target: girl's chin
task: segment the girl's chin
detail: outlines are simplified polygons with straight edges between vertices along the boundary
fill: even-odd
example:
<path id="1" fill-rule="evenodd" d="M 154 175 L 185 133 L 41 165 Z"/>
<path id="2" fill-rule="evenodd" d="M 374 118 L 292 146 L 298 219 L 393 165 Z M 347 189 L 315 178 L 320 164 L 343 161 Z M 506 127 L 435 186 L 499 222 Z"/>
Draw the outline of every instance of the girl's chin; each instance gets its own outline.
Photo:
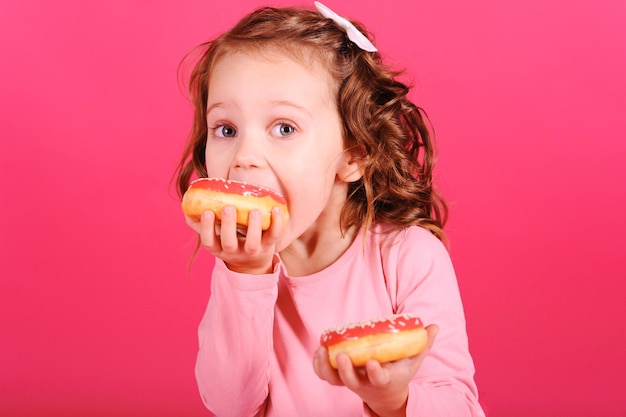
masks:
<path id="1" fill-rule="evenodd" d="M 276 252 L 279 253 L 288 248 L 288 247 L 291 242 L 287 242 L 286 239 L 283 238 L 277 243 L 276 248 Z"/>

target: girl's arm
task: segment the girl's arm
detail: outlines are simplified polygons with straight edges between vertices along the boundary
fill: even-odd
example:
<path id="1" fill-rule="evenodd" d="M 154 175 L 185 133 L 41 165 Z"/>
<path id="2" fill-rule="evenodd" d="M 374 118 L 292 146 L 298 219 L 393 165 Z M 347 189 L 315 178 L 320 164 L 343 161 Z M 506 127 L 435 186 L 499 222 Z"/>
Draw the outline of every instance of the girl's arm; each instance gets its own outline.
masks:
<path id="1" fill-rule="evenodd" d="M 211 294 L 206 312 L 199 327 L 199 352 L 196 365 L 196 377 L 202 398 L 207 408 L 213 413 L 219 416 L 249 416 L 262 415 L 268 391 L 270 353 L 272 349 L 272 334 L 275 302 L 277 297 L 278 266 L 274 273 L 265 275 L 253 275 L 239 274 L 228 270 L 222 260 L 216 259 L 211 285 Z"/>
<path id="2" fill-rule="evenodd" d="M 330 365 L 326 348 L 321 347 L 316 351 L 313 362 L 314 368 L 319 377 L 334 385 L 345 386 L 361 397 L 364 403 L 363 416 L 456 417 L 485 417 L 478 402 L 476 386 L 473 379 L 474 367 L 468 349 L 464 315 L 455 274 L 448 253 L 443 245 L 430 232 L 416 226 L 406 230 L 399 241 L 395 241 L 393 245 L 384 245 L 383 266 L 387 289 L 394 312 L 416 314 L 426 324 L 429 337 L 428 348 L 418 356 L 388 363 L 368 362 L 364 368 L 355 369 L 346 355 L 337 355 L 338 370 L 334 370 Z"/>
<path id="3" fill-rule="evenodd" d="M 388 261 L 395 264 L 396 272 L 396 279 L 388 278 L 388 289 L 394 300 L 398 312 L 410 312 L 419 316 L 425 324 L 436 324 L 438 328 L 436 339 L 427 355 L 409 385 L 409 391 L 405 415 L 414 417 L 431 416 L 446 417 L 483 417 L 484 414 L 478 402 L 478 394 L 474 379 L 474 364 L 469 352 L 464 313 L 455 272 L 448 252 L 442 243 L 429 232 L 419 227 L 413 227 L 408 229 L 396 253 L 392 250 Z"/>

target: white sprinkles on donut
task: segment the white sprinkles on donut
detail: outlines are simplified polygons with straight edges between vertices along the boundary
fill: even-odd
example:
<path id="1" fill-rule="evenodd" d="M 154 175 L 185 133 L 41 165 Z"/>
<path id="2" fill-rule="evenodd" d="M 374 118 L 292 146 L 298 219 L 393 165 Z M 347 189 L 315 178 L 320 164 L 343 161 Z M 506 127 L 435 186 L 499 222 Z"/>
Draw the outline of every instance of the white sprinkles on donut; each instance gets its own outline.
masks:
<path id="1" fill-rule="evenodd" d="M 277 191 L 271 188 L 254 184 L 244 182 L 246 181 L 229 180 L 222 178 L 200 178 L 193 180 L 190 184 L 189 188 L 193 188 L 194 184 L 199 185 L 202 183 L 221 183 L 220 186 L 224 191 L 230 192 L 230 186 L 239 186 L 242 191 L 232 191 L 235 193 L 247 197 L 260 197 L 264 194 L 276 197 L 281 200 L 284 200 L 284 196 Z"/>
<path id="2" fill-rule="evenodd" d="M 339 338 L 343 340 L 354 340 L 369 334 L 371 330 L 376 330 L 381 333 L 394 333 L 415 328 L 424 327 L 419 317 L 406 313 L 404 314 L 397 314 L 389 317 L 383 318 L 360 321 L 337 326 L 325 330 L 320 338 L 323 345 L 327 345 L 333 339 Z"/>

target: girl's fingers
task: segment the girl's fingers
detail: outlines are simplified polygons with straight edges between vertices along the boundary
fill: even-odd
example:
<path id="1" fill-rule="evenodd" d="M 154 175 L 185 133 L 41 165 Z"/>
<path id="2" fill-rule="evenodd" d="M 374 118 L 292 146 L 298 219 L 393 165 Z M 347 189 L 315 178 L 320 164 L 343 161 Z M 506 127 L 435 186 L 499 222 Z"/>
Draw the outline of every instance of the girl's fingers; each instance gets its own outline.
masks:
<path id="1" fill-rule="evenodd" d="M 313 361 L 313 367 L 316 374 L 319 378 L 326 381 L 332 385 L 336 385 L 338 386 L 343 384 L 337 372 L 330 364 L 328 356 L 328 352 L 326 348 L 320 346 L 314 354 Z"/>
<path id="2" fill-rule="evenodd" d="M 238 250 L 239 246 L 239 240 L 237 234 L 237 213 L 235 207 L 231 206 L 227 206 L 222 209 L 220 227 L 220 241 L 223 252 L 234 252 Z"/>
<path id="3" fill-rule="evenodd" d="M 200 231 L 199 222 L 194 220 L 188 216 L 186 214 L 185 217 L 185 221 L 188 226 L 192 229 L 198 233 L 200 233 Z"/>
<path id="4" fill-rule="evenodd" d="M 271 214 L 271 222 L 270 227 L 264 234 L 263 238 L 265 244 L 272 244 L 276 243 L 282 234 L 284 227 L 284 215 L 282 211 L 279 207 L 273 207 Z"/>
<path id="5" fill-rule="evenodd" d="M 356 369 L 352 364 L 350 357 L 346 353 L 341 353 L 336 356 L 337 367 L 337 371 L 340 379 L 345 386 L 353 390 L 354 390 L 361 386 L 364 379 L 367 379 L 367 375 L 364 369 Z"/>
<path id="6" fill-rule="evenodd" d="M 258 210 L 251 210 L 248 217 L 248 225 L 245 238 L 244 245 L 244 249 L 246 253 L 253 254 L 257 252 L 261 248 L 262 234 L 262 221 L 263 223 L 262 213 Z"/>
<path id="7" fill-rule="evenodd" d="M 223 260 L 229 268 L 235 271 L 255 274 L 268 273 L 272 270 L 275 253 L 277 252 L 276 243 L 282 235 L 284 218 L 279 207 L 273 211 L 271 228 L 264 232 L 262 228 L 263 224 L 263 214 L 258 210 L 252 210 L 248 217 L 248 225 L 246 229 L 238 229 L 237 216 L 237 209 L 233 206 L 224 206 L 221 211 L 219 220 L 214 212 L 209 210 L 203 213 L 199 222 L 186 216 L 186 222 L 191 228 L 199 233 L 201 245 L 215 256 Z"/>
<path id="8" fill-rule="evenodd" d="M 374 360 L 371 360 L 366 363 L 365 367 L 369 381 L 373 386 L 384 386 L 390 382 L 390 373 L 387 369 L 383 368 L 379 362 Z"/>
<path id="9" fill-rule="evenodd" d="M 439 327 L 435 324 L 431 324 L 431 325 L 426 326 L 427 336 L 428 334 L 427 348 L 425 349 L 424 356 L 426 356 L 426 355 L 431 348 L 439 331 Z"/>
<path id="10" fill-rule="evenodd" d="M 207 211 L 202 214 L 201 219 L 199 223 L 199 230 L 198 230 L 203 247 L 204 246 L 210 249 L 214 248 L 217 242 L 216 228 L 215 219 L 215 213 L 211 211 Z"/>

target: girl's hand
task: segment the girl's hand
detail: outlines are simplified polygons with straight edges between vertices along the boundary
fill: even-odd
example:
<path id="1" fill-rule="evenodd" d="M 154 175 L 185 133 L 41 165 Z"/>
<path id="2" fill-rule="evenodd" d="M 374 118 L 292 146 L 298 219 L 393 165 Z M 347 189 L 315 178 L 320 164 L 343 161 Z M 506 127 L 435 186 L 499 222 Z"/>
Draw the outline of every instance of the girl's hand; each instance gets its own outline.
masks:
<path id="1" fill-rule="evenodd" d="M 264 274 L 272 272 L 276 245 L 283 231 L 283 212 L 277 207 L 272 210 L 272 221 L 269 229 L 263 232 L 261 211 L 251 210 L 248 221 L 248 227 L 244 236 L 237 230 L 236 213 L 235 207 L 225 206 L 221 214 L 221 224 L 217 223 L 215 214 L 210 210 L 203 213 L 199 222 L 193 220 L 186 216 L 186 223 L 200 235 L 201 244 L 215 256 L 223 260 L 229 269 L 235 272 L 251 274 Z"/>
<path id="2" fill-rule="evenodd" d="M 436 325 L 430 325 L 426 327 L 428 335 L 428 343 L 426 349 L 420 354 L 410 358 L 383 364 L 373 360 L 368 361 L 364 367 L 353 368 L 350 358 L 345 354 L 337 355 L 337 369 L 332 368 L 329 361 L 327 348 L 321 346 L 316 350 L 313 361 L 313 366 L 316 374 L 322 379 L 333 385 L 345 386 L 360 396 L 370 409 L 380 417 L 391 416 L 405 416 L 406 403 L 408 398 L 408 387 L 409 383 L 418 370 L 429 351 L 439 330 Z"/>

